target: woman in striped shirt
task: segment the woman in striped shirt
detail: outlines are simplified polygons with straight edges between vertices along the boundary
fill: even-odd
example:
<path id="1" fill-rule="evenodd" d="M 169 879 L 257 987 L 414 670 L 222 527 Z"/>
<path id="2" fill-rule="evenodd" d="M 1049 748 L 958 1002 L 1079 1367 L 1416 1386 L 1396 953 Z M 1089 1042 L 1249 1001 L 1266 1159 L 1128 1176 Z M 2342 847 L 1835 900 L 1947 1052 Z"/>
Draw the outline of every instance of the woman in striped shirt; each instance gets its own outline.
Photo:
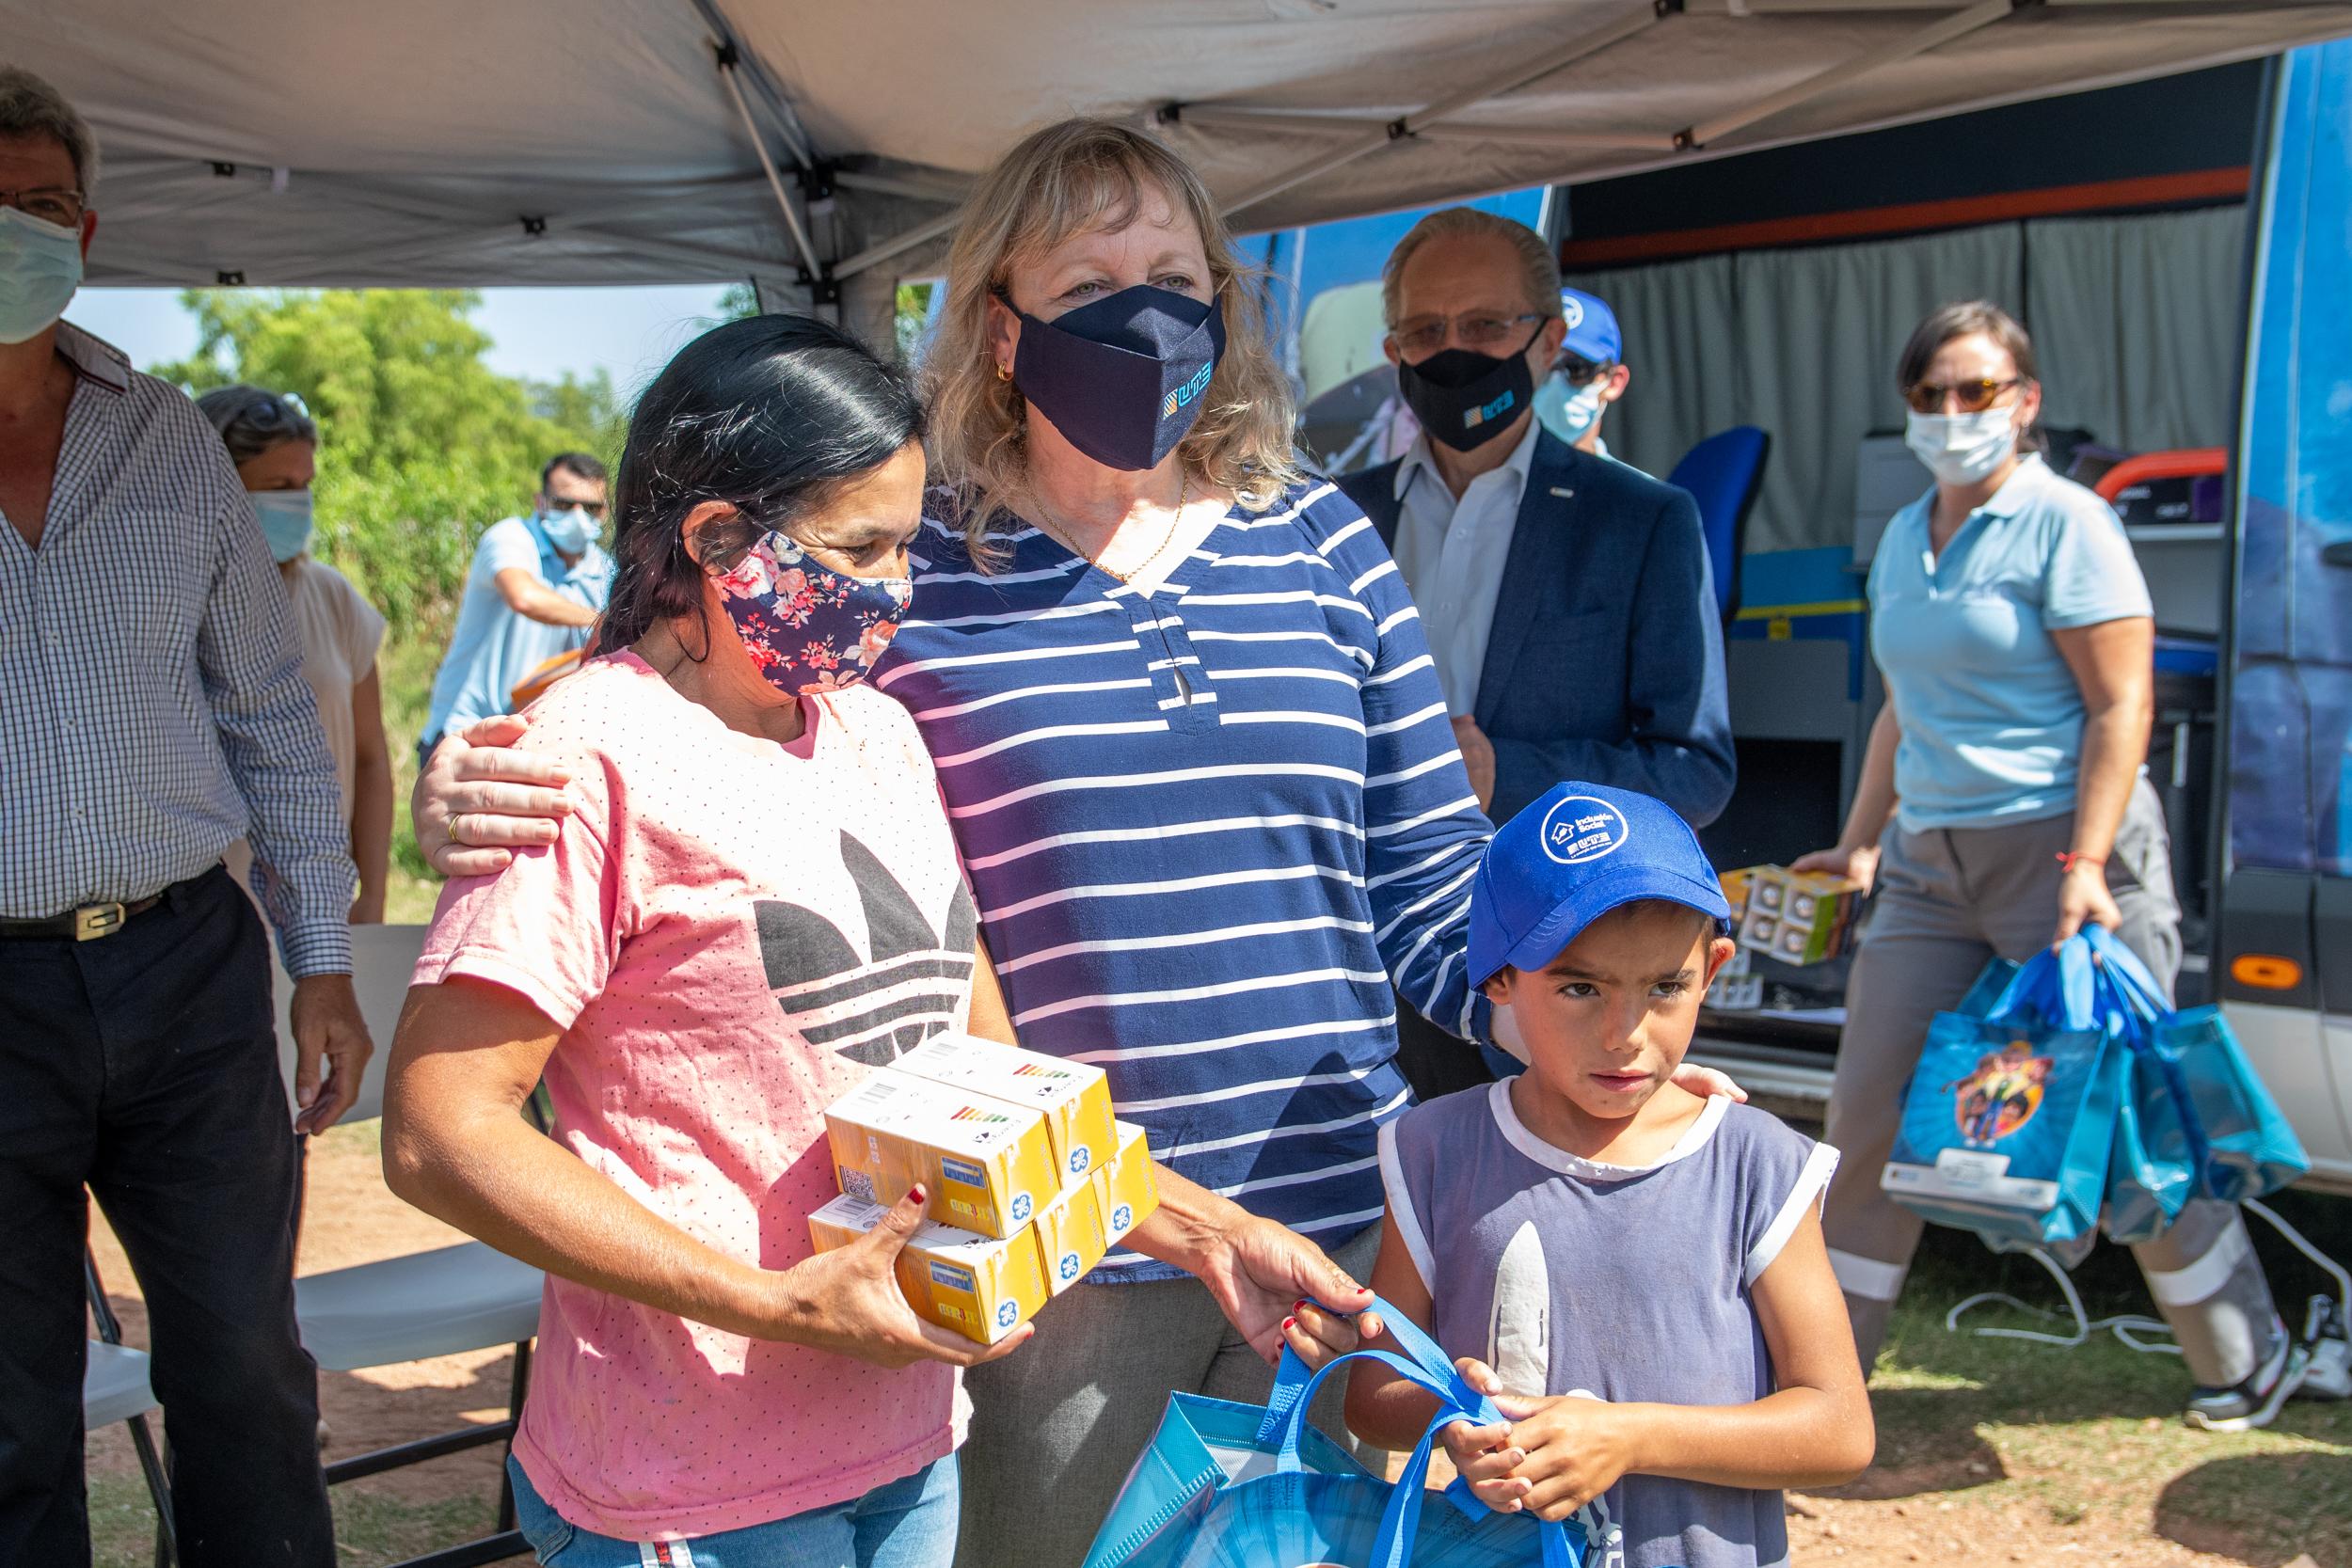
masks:
<path id="1" fill-rule="evenodd" d="M 936 495 L 915 546 L 914 608 L 874 680 L 913 713 L 931 757 L 1014 1025 L 1025 1046 L 1104 1066 L 1122 1117 L 1143 1123 L 1164 1168 L 1162 1216 L 1040 1316 L 1037 1350 L 972 1375 L 961 1563 L 1076 1564 L 1172 1388 L 1258 1402 L 1285 1334 L 1348 1346 L 1382 1208 L 1375 1132 L 1409 1102 L 1395 1055 L 1392 984 L 1427 1016 L 1465 1037 L 1486 1034 L 1488 1007 L 1463 970 L 1469 889 L 1486 837 L 1412 602 L 1369 522 L 1334 486 L 1295 467 L 1292 398 L 1216 204 L 1195 174 L 1159 144 L 1111 121 L 1074 119 L 1031 135 L 979 182 L 950 255 L 946 311 L 928 361 Z M 483 749 L 514 732 L 488 724 L 441 754 L 421 791 L 421 839 L 463 829 L 437 863 L 468 872 L 534 827 L 493 814 L 559 810 L 552 794 L 473 782 L 545 783 L 522 759 Z"/>

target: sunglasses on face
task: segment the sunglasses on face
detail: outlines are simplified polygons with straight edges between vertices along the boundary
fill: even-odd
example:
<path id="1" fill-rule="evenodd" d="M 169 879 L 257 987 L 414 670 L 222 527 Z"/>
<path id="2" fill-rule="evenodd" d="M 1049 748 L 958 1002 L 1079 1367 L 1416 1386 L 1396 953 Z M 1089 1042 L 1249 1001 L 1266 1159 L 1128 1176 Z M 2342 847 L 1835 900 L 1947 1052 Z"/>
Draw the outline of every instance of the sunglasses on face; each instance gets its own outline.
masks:
<path id="1" fill-rule="evenodd" d="M 560 513 L 577 509 L 585 512 L 590 517 L 601 519 L 607 513 L 608 501 L 600 499 L 570 499 L 550 495 L 547 500 L 548 511 Z"/>
<path id="2" fill-rule="evenodd" d="M 1922 414 L 1935 414 L 1942 411 L 1947 398 L 1955 400 L 1963 413 L 1980 413 L 1992 407 L 2002 393 L 2021 384 L 2021 379 L 1973 378 L 1947 384 L 1923 381 L 1915 383 L 1904 392 L 1904 401 L 1912 411 Z"/>
<path id="3" fill-rule="evenodd" d="M 1611 363 L 1592 361 L 1573 355 L 1565 355 L 1555 363 L 1555 372 L 1571 386 L 1584 386 L 1607 373 L 1613 367 Z"/>

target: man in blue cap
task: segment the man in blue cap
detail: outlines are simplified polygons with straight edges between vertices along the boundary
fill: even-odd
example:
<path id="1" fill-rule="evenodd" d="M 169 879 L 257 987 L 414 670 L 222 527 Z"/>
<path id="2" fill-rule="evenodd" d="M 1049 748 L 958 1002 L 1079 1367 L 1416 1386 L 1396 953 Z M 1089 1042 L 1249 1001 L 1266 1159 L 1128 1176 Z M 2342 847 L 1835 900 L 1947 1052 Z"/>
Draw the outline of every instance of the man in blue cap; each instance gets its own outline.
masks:
<path id="1" fill-rule="evenodd" d="M 1551 372 L 1536 388 L 1534 403 L 1536 418 L 1547 431 L 1569 446 L 1603 457 L 1611 456 L 1599 430 L 1607 407 L 1624 396 L 1631 376 L 1624 360 L 1621 330 L 1612 308 L 1599 297 L 1566 285 L 1560 289 L 1561 311 L 1565 329 Z"/>
<path id="2" fill-rule="evenodd" d="M 1388 354 L 1422 432 L 1404 457 L 1340 481 L 1386 542 L 1418 607 L 1476 801 L 1497 822 L 1508 818 L 1561 779 L 1584 779 L 1657 797 L 1695 826 L 1713 821 L 1729 799 L 1735 775 L 1720 624 L 1696 504 L 1688 494 L 1552 434 L 1537 417 L 1537 387 L 1568 356 L 1578 370 L 1594 368 L 1588 354 L 1617 354 L 1614 323 L 1586 296 L 1565 296 L 1550 248 L 1527 226 L 1474 208 L 1449 208 L 1426 216 L 1399 243 L 1383 270 Z M 1400 1010 L 1400 1056 L 1408 1077 L 1425 1097 L 1483 1075 L 1475 1057 L 1407 1009 Z M 1605 398 L 1629 378 L 1614 363 L 1561 400 Z"/>

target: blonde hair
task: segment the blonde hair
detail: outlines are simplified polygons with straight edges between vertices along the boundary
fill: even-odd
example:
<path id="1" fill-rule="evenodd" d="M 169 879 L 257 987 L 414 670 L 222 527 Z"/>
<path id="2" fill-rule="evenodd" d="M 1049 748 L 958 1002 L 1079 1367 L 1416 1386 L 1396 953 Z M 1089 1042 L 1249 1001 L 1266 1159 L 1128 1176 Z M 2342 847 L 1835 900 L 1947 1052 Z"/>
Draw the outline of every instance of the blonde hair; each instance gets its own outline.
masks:
<path id="1" fill-rule="evenodd" d="M 1449 238 L 1487 238 L 1502 241 L 1513 248 L 1521 267 L 1525 302 L 1530 312 L 1551 317 L 1563 315 L 1559 264 L 1539 234 L 1525 224 L 1476 208 L 1454 207 L 1434 212 L 1418 222 L 1395 246 L 1382 268 L 1383 319 L 1391 329 L 1397 325 L 1401 277 L 1411 257 L 1428 241 Z"/>
<path id="2" fill-rule="evenodd" d="M 1075 117 L 1030 134 L 978 180 L 967 203 L 947 257 L 946 302 L 922 373 L 930 415 L 930 460 L 933 476 L 953 494 L 976 557 L 985 560 L 991 521 L 1028 499 L 1025 399 L 996 372 L 988 326 L 988 302 L 1005 290 L 1013 265 L 1041 256 L 1073 233 L 1132 224 L 1155 192 L 1190 214 L 1202 237 L 1213 295 L 1223 309 L 1226 345 L 1194 425 L 1178 448 L 1179 458 L 1201 483 L 1231 491 L 1250 506 L 1266 506 L 1296 479 L 1292 389 L 1270 347 L 1259 299 L 1212 198 L 1195 172 L 1165 146 L 1114 120 Z"/>

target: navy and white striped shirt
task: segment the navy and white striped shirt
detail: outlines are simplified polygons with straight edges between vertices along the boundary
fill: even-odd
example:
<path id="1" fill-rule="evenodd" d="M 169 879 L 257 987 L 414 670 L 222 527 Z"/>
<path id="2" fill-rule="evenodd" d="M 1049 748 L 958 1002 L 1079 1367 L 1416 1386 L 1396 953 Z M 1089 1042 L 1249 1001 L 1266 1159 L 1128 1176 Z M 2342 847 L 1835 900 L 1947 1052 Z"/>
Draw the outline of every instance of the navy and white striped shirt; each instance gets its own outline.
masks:
<path id="1" fill-rule="evenodd" d="M 222 442 L 188 397 L 167 384 L 134 372 L 118 350 L 67 325 L 56 341 L 77 372 L 39 550 L 0 520 L 0 918 L 40 919 L 92 902 L 137 900 L 218 863 L 230 843 L 250 836 L 258 887 L 292 976 L 350 971 L 348 916 L 356 880 L 336 772 L 301 664 L 288 596 Z"/>
<path id="2" fill-rule="evenodd" d="M 1146 1126 L 1152 1151 L 1184 1176 L 1331 1246 L 1381 1215 L 1375 1130 L 1410 1101 L 1396 1055 L 1392 979 L 1408 1000 L 1455 1031 L 1486 1033 L 1487 1005 L 1467 983 L 1463 955 L 1470 881 L 1489 830 L 1470 788 L 1417 613 L 1388 553 L 1358 508 L 1326 481 L 1309 481 L 1261 513 L 1237 507 L 1151 593 L 1118 582 L 1036 529 L 998 534 L 1010 558 L 979 571 L 952 523 L 930 520 L 916 546 L 914 610 L 878 669 L 875 683 L 912 711 L 930 752 L 1015 1027 L 1025 1047 L 1104 1066 L 1120 1116 Z M 1171 1278 L 1178 1271 L 1123 1252 L 1097 1277 Z"/>

